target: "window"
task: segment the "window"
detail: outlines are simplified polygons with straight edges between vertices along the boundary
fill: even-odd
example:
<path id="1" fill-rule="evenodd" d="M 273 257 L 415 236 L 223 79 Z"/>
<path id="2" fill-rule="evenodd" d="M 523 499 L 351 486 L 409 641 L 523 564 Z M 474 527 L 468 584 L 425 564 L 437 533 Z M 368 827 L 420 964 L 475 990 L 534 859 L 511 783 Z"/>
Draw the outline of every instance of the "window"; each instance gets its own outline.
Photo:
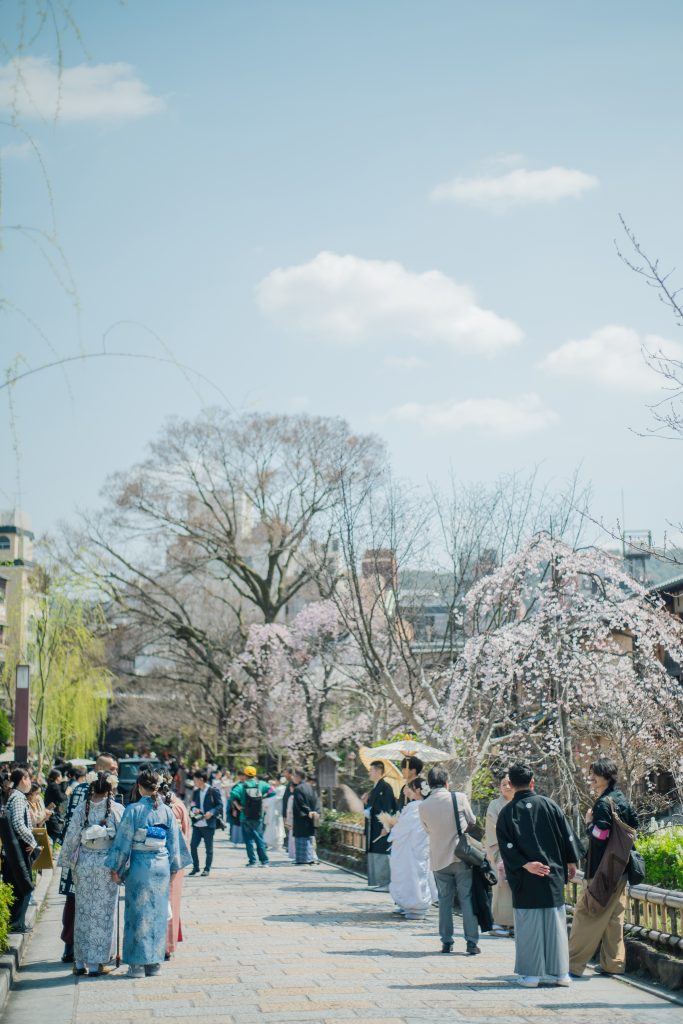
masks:
<path id="1" fill-rule="evenodd" d="M 10 541 L 9 537 L 0 535 L 0 550 L 10 550 Z"/>

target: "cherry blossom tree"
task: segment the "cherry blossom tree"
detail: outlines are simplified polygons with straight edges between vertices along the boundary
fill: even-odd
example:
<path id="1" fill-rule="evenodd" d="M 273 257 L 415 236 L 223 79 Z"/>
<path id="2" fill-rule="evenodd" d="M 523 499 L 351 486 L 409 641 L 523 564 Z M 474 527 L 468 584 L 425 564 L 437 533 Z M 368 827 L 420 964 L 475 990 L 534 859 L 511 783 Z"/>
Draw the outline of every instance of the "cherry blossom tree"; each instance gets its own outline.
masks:
<path id="1" fill-rule="evenodd" d="M 272 754 L 284 752 L 321 756 L 330 744 L 329 729 L 343 725 L 346 739 L 354 733 L 349 720 L 362 709 L 360 684 L 345 656 L 348 641 L 341 633 L 341 625 L 335 604 L 327 599 L 306 605 L 289 624 L 251 624 L 244 651 L 236 660 L 235 673 L 241 670 L 248 678 L 240 704 L 239 715 L 246 724 L 250 719 L 256 723 L 260 737 Z"/>
<path id="2" fill-rule="evenodd" d="M 585 767 L 597 743 L 608 748 L 620 765 L 628 789 L 633 787 L 646 770 L 656 770 L 677 751 L 683 753 L 679 731 L 683 713 L 683 689 L 662 663 L 665 652 L 680 661 L 683 644 L 683 628 L 644 587 L 622 571 L 617 560 L 597 550 L 576 550 L 562 541 L 541 533 L 470 589 L 465 602 L 470 634 L 459 663 L 453 666 L 444 692 L 447 699 L 446 727 L 471 771 L 489 753 L 529 758 L 565 808 L 574 808 L 585 791 Z"/>

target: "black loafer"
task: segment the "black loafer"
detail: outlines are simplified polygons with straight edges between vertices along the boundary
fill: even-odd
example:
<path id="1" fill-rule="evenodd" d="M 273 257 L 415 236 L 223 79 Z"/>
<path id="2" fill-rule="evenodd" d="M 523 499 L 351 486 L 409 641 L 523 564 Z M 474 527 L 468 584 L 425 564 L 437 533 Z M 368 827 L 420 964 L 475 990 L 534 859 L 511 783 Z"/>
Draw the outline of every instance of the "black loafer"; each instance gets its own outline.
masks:
<path id="1" fill-rule="evenodd" d="M 476 955 L 481 953 L 481 949 L 475 942 L 467 941 L 466 948 L 466 955 Z"/>
<path id="2" fill-rule="evenodd" d="M 441 954 L 451 954 L 453 951 L 453 942 L 447 943 L 442 943 Z"/>

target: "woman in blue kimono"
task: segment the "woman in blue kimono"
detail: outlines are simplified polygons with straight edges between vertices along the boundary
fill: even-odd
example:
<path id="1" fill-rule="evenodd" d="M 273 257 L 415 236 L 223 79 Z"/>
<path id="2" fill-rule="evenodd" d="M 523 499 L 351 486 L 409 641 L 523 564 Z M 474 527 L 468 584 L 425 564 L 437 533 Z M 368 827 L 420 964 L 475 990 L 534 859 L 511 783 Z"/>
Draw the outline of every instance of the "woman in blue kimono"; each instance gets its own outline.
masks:
<path id="1" fill-rule="evenodd" d="M 125 903 L 123 961 L 129 965 L 129 977 L 156 976 L 165 957 L 171 875 L 189 865 L 191 858 L 171 808 L 159 798 L 158 792 L 162 779 L 158 773 L 150 769 L 143 769 L 138 776 L 137 785 L 140 799 L 126 808 L 106 862 L 116 883 L 125 882 Z"/>

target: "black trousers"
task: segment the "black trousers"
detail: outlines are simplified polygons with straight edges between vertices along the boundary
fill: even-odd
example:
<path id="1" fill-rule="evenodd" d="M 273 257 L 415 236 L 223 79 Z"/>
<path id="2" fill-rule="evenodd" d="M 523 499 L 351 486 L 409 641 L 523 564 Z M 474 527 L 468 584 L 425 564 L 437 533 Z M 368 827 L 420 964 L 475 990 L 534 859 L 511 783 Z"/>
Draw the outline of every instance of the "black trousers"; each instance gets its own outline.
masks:
<path id="1" fill-rule="evenodd" d="M 199 847 L 202 841 L 204 842 L 206 855 L 205 864 L 205 870 L 209 871 L 212 865 L 213 855 L 213 846 L 215 830 L 209 827 L 201 827 L 193 826 L 190 851 L 192 858 L 194 871 L 199 871 Z"/>

